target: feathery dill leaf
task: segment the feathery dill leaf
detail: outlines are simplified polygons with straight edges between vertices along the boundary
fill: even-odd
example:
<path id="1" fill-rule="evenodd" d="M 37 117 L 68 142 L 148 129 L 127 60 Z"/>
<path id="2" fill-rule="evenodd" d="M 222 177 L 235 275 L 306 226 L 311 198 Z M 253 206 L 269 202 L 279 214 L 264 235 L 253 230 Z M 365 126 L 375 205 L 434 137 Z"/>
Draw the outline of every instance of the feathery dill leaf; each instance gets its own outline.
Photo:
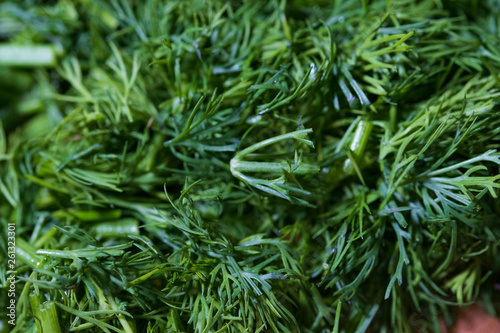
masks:
<path id="1" fill-rule="evenodd" d="M 26 1 L 0 3 L 0 222 L 4 238 L 10 221 L 16 224 L 17 323 L 12 332 L 355 332 L 379 331 L 410 332 L 439 331 L 439 317 L 451 326 L 457 306 L 479 302 L 494 316 L 499 309 L 498 273 L 500 158 L 500 114 L 497 101 L 500 95 L 500 11 L 495 0 L 360 1 L 356 0 L 190 1 L 136 0 Z M 6 331 L 7 288 L 1 290 L 0 332 Z M 7 287 L 8 267 L 1 266 L 0 284 Z M 1 242 L 0 259 L 8 261 L 7 245 Z"/>

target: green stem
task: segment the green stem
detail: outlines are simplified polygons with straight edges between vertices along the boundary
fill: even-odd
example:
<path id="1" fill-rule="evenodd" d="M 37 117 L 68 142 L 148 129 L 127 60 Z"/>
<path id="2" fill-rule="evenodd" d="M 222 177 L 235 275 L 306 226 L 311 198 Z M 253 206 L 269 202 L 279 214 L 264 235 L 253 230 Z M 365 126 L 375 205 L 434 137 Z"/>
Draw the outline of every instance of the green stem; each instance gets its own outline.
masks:
<path id="1" fill-rule="evenodd" d="M 367 120 L 361 120 L 358 124 L 355 134 L 350 146 L 350 149 L 353 153 L 354 159 L 349 158 L 345 160 L 344 169 L 345 173 L 350 175 L 354 174 L 354 170 L 353 164 L 357 161 L 359 165 L 362 161 L 360 160 L 365 151 L 367 143 L 371 133 L 373 127 L 373 123 Z"/>
<path id="2" fill-rule="evenodd" d="M 42 258 L 39 256 L 34 248 L 21 238 L 16 238 L 16 254 L 20 261 L 26 264 L 34 269 L 37 268 L 42 261 Z"/>
<path id="3" fill-rule="evenodd" d="M 117 316 L 123 328 L 125 333 L 135 333 L 136 330 L 132 328 L 130 324 L 122 313 L 118 313 Z M 117 304 L 116 303 L 114 299 L 111 295 L 108 295 L 107 298 L 108 302 L 113 310 L 118 310 Z"/>
<path id="4" fill-rule="evenodd" d="M 313 142 L 307 139 L 307 134 L 312 132 L 312 129 L 303 129 L 305 130 L 300 130 L 289 133 L 271 138 L 260 142 L 249 147 L 237 153 L 234 158 L 238 160 L 255 151 L 262 148 L 281 141 L 289 139 L 294 139 L 306 144 L 311 147 L 314 147 Z"/>
<path id="5" fill-rule="evenodd" d="M 40 300 L 38 296 L 34 293 L 30 293 L 29 298 L 30 304 L 37 328 L 38 332 L 43 332 L 42 327 L 42 325 L 40 313 Z"/>
<path id="6" fill-rule="evenodd" d="M 139 223 L 137 219 L 131 218 L 125 218 L 117 221 L 107 222 L 102 222 L 97 224 L 93 229 L 99 238 L 106 237 L 121 237 L 129 235 L 138 235 L 139 233 L 138 225 Z"/>
<path id="7" fill-rule="evenodd" d="M 48 301 L 42 304 L 40 301 L 40 297 L 35 291 L 29 294 L 29 299 L 33 315 L 34 315 L 37 328 L 38 332 L 61 333 L 56 307 L 53 301 Z"/>
<path id="8" fill-rule="evenodd" d="M 426 177 L 431 177 L 451 171 L 462 167 L 468 165 L 481 161 L 490 161 L 495 163 L 500 164 L 500 155 L 494 150 L 489 150 L 483 154 L 478 156 L 456 164 L 425 174 Z"/>
<path id="9" fill-rule="evenodd" d="M 57 231 L 57 229 L 53 227 L 50 229 L 44 234 L 35 242 L 34 247 L 36 248 L 40 248 L 49 240 L 54 236 L 56 235 Z"/>
<path id="10" fill-rule="evenodd" d="M 133 242 L 128 242 L 128 243 L 112 246 L 95 248 L 93 249 L 64 250 L 57 250 L 41 249 L 37 251 L 37 254 L 41 254 L 46 255 L 53 257 L 65 258 L 69 259 L 73 259 L 77 257 L 82 257 L 86 258 L 91 257 L 98 257 L 119 256 L 123 255 L 124 251 L 123 250 L 131 246 L 132 246 Z"/>
<path id="11" fill-rule="evenodd" d="M 42 328 L 41 332 L 61 333 L 60 327 L 58 319 L 57 310 L 54 302 L 50 301 L 47 301 L 40 307 L 39 312 L 41 323 Z"/>
<path id="12" fill-rule="evenodd" d="M 231 162 L 231 170 L 243 172 L 268 172 L 281 173 L 283 169 L 288 170 L 290 169 L 290 165 L 286 162 L 255 162 L 236 160 L 233 159 Z M 316 173 L 319 171 L 319 167 L 310 164 L 300 163 L 297 168 L 292 171 L 294 175 L 295 174 L 303 175 Z"/>
<path id="13" fill-rule="evenodd" d="M 0 66 L 38 67 L 52 67 L 56 65 L 56 53 L 54 47 L 51 45 L 13 45 L 5 44 L 0 46 Z"/>

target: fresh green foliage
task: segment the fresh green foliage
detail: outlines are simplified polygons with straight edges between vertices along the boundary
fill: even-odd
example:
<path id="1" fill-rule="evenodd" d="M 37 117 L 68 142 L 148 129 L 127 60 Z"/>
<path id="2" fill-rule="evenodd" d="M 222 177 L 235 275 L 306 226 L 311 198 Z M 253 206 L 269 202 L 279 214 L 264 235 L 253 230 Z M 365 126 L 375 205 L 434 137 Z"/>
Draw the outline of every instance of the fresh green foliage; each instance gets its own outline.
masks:
<path id="1" fill-rule="evenodd" d="M 0 223 L 4 240 L 9 222 L 16 222 L 17 323 L 12 332 L 367 332 L 439 332 L 438 318 L 452 325 L 457 306 L 478 302 L 495 316 L 499 307 L 500 165 L 500 9 L 496 0 L 372 0 L 287 0 L 222 1 L 105 0 L 51 1 L 6 1 L 0 4 Z M 0 332 L 11 328 L 6 322 L 7 291 L 4 287 L 0 299 Z M 7 287 L 7 266 L 1 266 L 0 284 Z M 0 242 L 1 263 L 7 260 L 7 245 Z"/>

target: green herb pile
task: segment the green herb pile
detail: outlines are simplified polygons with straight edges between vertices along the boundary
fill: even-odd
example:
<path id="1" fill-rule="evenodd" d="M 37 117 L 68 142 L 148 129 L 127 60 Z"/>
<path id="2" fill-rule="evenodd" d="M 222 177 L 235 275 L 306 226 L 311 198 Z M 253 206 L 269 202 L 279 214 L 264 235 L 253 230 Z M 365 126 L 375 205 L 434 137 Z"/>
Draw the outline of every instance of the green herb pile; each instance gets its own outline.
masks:
<path id="1" fill-rule="evenodd" d="M 458 306 L 478 303 L 494 315 L 499 308 L 500 172 L 500 7 L 498 1 L 448 0 L 331 0 L 229 0 L 111 0 L 45 1 L 26 0 L 0 3 L 0 216 L 2 240 L 7 238 L 8 223 L 16 223 L 17 317 L 14 328 L 6 322 L 8 265 L 0 266 L 0 331 L 52 333 L 75 332 L 439 332 L 439 319 L 452 325 Z M 1 241 L 0 259 L 7 263 L 7 244 Z"/>

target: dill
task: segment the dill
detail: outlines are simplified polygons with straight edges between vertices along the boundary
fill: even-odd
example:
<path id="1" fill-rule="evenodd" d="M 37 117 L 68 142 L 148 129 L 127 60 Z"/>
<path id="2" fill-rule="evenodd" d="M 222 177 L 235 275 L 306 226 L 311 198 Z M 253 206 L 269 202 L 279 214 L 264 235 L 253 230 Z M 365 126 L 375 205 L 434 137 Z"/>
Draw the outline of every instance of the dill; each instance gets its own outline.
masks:
<path id="1" fill-rule="evenodd" d="M 207 1 L 118 0 L 40 1 L 27 0 L 0 3 L 0 223 L 6 240 L 9 222 L 16 225 L 17 326 L 10 327 L 6 320 L 8 267 L 0 266 L 0 331 L 25 332 L 368 332 L 438 332 L 440 317 L 451 326 L 458 307 L 478 302 L 495 316 L 499 307 L 499 262 L 500 114 L 497 101 L 500 96 L 500 10 L 495 0 L 359 1 L 355 0 Z M 1 242 L 0 259 L 8 261 L 7 244 Z"/>

